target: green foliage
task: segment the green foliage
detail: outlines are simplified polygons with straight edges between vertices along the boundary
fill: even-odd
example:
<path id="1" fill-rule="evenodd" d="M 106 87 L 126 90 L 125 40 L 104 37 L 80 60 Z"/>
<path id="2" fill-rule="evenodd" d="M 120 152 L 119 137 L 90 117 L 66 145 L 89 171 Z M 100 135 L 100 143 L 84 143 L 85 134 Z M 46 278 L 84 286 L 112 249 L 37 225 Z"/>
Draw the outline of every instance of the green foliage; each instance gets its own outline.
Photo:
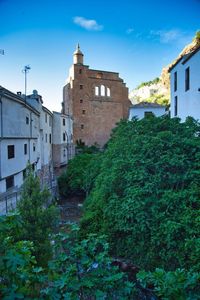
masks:
<path id="1" fill-rule="evenodd" d="M 153 272 L 148 272 L 142 271 L 137 274 L 137 277 L 141 283 L 144 288 L 153 287 L 155 294 L 164 300 L 186 300 L 184 299 L 191 300 L 195 300 L 200 299 L 200 273 L 195 272 L 191 273 L 192 272 L 187 272 L 183 269 L 178 269 L 173 272 L 166 272 L 161 269 L 157 269 Z"/>
<path id="2" fill-rule="evenodd" d="M 100 163 L 102 154 L 100 153 L 83 153 L 76 156 L 71 160 L 69 161 L 67 169 L 58 179 L 59 191 L 61 195 L 67 196 L 71 193 L 83 193 L 87 195 L 92 188 L 94 184 L 95 179 L 99 172 L 100 167 Z"/>
<path id="3" fill-rule="evenodd" d="M 25 296 L 29 296 L 35 297 L 37 294 L 37 287 L 39 280 L 38 273 L 37 275 L 36 261 L 34 256 L 32 256 L 33 248 L 33 243 L 29 241 L 16 241 L 16 236 L 19 236 L 19 234 L 22 229 L 22 224 L 19 215 L 13 214 L 14 215 L 0 217 L 0 299 L 24 299 Z"/>
<path id="4" fill-rule="evenodd" d="M 134 291 L 133 284 L 128 281 L 125 275 L 112 265 L 112 261 L 109 257 L 108 252 L 108 246 L 103 237 L 98 237 L 95 235 L 89 235 L 86 240 L 78 241 L 78 228 L 74 227 L 69 234 L 61 233 L 55 235 L 51 245 L 54 256 L 53 260 L 49 261 L 48 268 L 44 269 L 36 264 L 36 259 L 32 254 L 34 246 L 32 242 L 24 241 L 19 241 L 15 242 L 15 237 L 11 235 L 11 230 L 16 224 L 20 232 L 22 229 L 18 214 L 6 217 L 0 217 L 0 298 L 5 300 L 8 299 L 50 299 L 67 299 L 71 300 L 76 299 L 99 299 L 132 299 L 131 295 Z"/>
<path id="5" fill-rule="evenodd" d="M 100 174 L 98 175 L 93 189 L 86 201 L 85 212 L 81 224 L 81 231 L 83 236 L 89 232 L 102 234 L 107 233 L 113 254 L 130 258 L 141 267 L 151 270 L 157 267 L 164 268 L 171 271 L 177 268 L 200 270 L 200 240 L 199 236 L 200 226 L 199 218 L 200 200 L 200 141 L 199 136 L 200 124 L 191 118 L 182 124 L 178 118 L 157 118 L 153 117 L 140 120 L 122 121 L 114 131 L 112 137 L 102 158 Z"/>
<path id="6" fill-rule="evenodd" d="M 165 96 L 167 95 L 157 94 L 155 94 L 151 96 L 150 97 L 145 99 L 145 102 L 154 103 L 155 103 L 166 106 L 168 107 L 169 105 L 169 97 Z"/>
<path id="7" fill-rule="evenodd" d="M 25 240 L 33 242 L 34 248 L 33 254 L 34 254 L 40 264 L 45 266 L 48 260 L 51 256 L 50 239 L 50 235 L 55 227 L 56 223 L 58 219 L 57 217 L 58 213 L 54 205 L 49 204 L 49 199 L 50 195 L 47 189 L 41 191 L 40 186 L 39 178 L 34 176 L 29 165 L 27 170 L 27 176 L 24 183 L 21 198 L 18 204 L 17 208 L 19 212 L 22 225 L 20 233 L 20 240 Z"/>
<path id="8" fill-rule="evenodd" d="M 199 29 L 196 33 L 195 37 L 195 41 L 196 39 L 199 43 L 200 41 L 200 31 Z"/>
<path id="9" fill-rule="evenodd" d="M 152 86 L 150 85 L 160 83 L 160 79 L 161 78 L 157 77 L 156 78 L 150 81 L 144 82 L 143 82 L 135 88 L 138 89 L 139 89 L 145 86 Z"/>
<path id="10" fill-rule="evenodd" d="M 89 235 L 86 240 L 78 241 L 77 236 L 77 232 L 78 228 L 75 227 L 69 235 L 61 233 L 56 236 L 55 241 L 55 248 L 58 255 L 55 260 L 49 264 L 49 281 L 45 289 L 42 290 L 43 295 L 48 296 L 48 299 L 127 299 L 132 299 L 128 297 L 133 292 L 133 284 L 127 281 L 127 279 L 122 272 L 121 274 L 116 267 L 112 266 L 111 261 L 108 255 L 108 244 L 105 242 L 104 237 L 98 237 L 95 235 Z"/>

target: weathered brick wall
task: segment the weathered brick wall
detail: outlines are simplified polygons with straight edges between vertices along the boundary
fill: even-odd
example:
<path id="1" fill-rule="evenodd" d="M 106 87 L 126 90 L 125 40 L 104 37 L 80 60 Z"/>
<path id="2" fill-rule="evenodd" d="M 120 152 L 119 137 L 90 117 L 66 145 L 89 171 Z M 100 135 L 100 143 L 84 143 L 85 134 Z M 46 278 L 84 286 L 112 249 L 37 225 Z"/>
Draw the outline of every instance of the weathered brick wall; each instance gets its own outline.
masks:
<path id="1" fill-rule="evenodd" d="M 64 98 L 65 100 L 65 108 L 70 110 L 73 115 L 73 128 L 74 142 L 81 139 L 87 146 L 96 143 L 102 146 L 108 141 L 112 128 L 114 128 L 121 118 L 128 118 L 128 110 L 131 104 L 128 98 L 128 89 L 121 78 L 120 79 L 117 73 L 95 70 L 90 70 L 88 66 L 80 65 L 74 65 L 74 78 L 71 79 L 70 86 L 70 93 L 68 90 L 68 96 Z M 110 89 L 110 97 L 95 96 L 95 88 L 96 86 L 100 87 L 102 85 Z"/>

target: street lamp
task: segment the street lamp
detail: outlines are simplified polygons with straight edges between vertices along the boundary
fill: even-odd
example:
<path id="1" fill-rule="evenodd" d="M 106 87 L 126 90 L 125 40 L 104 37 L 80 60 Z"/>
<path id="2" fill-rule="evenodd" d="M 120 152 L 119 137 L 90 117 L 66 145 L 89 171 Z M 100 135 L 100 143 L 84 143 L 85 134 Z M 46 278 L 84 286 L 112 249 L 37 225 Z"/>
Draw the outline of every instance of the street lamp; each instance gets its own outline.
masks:
<path id="1" fill-rule="evenodd" d="M 25 75 L 25 100 L 26 102 L 27 88 L 27 74 L 31 68 L 29 65 L 26 65 L 22 71 Z"/>

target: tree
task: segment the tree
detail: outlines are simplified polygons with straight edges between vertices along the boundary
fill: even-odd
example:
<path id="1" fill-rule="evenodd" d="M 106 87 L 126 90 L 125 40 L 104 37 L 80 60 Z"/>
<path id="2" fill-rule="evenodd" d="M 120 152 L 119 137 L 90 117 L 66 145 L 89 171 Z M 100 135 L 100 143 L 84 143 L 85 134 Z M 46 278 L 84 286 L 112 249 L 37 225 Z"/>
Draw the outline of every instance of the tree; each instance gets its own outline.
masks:
<path id="1" fill-rule="evenodd" d="M 49 203 L 50 198 L 50 194 L 47 189 L 41 190 L 39 178 L 32 173 L 31 166 L 28 166 L 27 171 L 27 176 L 24 183 L 21 197 L 18 203 L 17 208 L 19 212 L 22 225 L 22 229 L 20 233 L 20 239 L 33 242 L 34 249 L 33 253 L 36 258 L 38 263 L 43 266 L 46 265 L 51 256 L 50 235 L 55 229 L 58 218 L 57 210 L 53 204 Z"/>
<path id="2" fill-rule="evenodd" d="M 107 148 L 102 158 L 101 169 L 94 186 L 85 204 L 85 212 L 81 224 L 82 237 L 89 232 L 102 234 L 107 233 L 112 253 L 131 259 L 142 268 L 152 270 L 156 267 L 164 268 L 171 271 L 179 267 L 196 270 L 200 268 L 199 258 L 200 254 L 200 240 L 199 235 L 200 225 L 199 221 L 200 199 L 200 141 L 199 136 L 200 124 L 191 118 L 182 124 L 178 118 L 171 119 L 167 117 L 158 118 L 154 117 L 141 120 L 122 121 L 114 131 Z"/>

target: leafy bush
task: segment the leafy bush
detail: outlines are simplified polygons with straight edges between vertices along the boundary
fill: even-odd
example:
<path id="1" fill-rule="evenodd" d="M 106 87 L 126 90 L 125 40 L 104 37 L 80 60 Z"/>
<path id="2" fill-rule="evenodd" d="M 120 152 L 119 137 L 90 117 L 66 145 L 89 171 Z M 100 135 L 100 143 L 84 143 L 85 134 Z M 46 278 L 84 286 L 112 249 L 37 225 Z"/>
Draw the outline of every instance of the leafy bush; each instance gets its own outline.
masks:
<path id="1" fill-rule="evenodd" d="M 155 294 L 164 300 L 186 300 L 184 299 L 191 300 L 195 300 L 200 299 L 200 273 L 196 272 L 190 273 L 192 272 L 187 272 L 183 269 L 178 269 L 173 272 L 166 272 L 161 269 L 157 269 L 153 272 L 148 272 L 142 271 L 138 273 L 137 277 L 141 283 L 143 287 L 147 288 L 150 287 L 154 289 Z"/>
<path id="2" fill-rule="evenodd" d="M 139 89 L 145 86 L 151 86 L 151 85 L 160 83 L 160 81 L 161 81 L 159 77 L 156 77 L 156 78 L 150 81 L 144 82 L 143 82 L 135 88 L 138 89 Z"/>
<path id="3" fill-rule="evenodd" d="M 98 175 L 93 189 L 86 201 L 85 212 L 81 224 L 82 236 L 90 232 L 102 234 L 106 233 L 112 249 L 112 253 L 132 259 L 134 263 L 149 270 L 159 267 L 170 271 L 181 268 L 200 270 L 200 240 L 199 236 L 200 226 L 199 218 L 200 200 L 200 141 L 199 136 L 200 124 L 189 117 L 184 124 L 177 118 L 157 118 L 153 117 L 140 120 L 122 121 L 114 131 L 112 137 L 102 158 L 100 174 Z"/>
<path id="4" fill-rule="evenodd" d="M 87 195 L 92 188 L 94 184 L 95 179 L 99 172 L 100 166 L 101 157 L 102 153 L 83 153 L 74 157 L 73 159 L 69 161 L 67 169 L 58 179 L 58 183 L 60 195 L 67 196 L 72 193 L 83 193 Z"/>

